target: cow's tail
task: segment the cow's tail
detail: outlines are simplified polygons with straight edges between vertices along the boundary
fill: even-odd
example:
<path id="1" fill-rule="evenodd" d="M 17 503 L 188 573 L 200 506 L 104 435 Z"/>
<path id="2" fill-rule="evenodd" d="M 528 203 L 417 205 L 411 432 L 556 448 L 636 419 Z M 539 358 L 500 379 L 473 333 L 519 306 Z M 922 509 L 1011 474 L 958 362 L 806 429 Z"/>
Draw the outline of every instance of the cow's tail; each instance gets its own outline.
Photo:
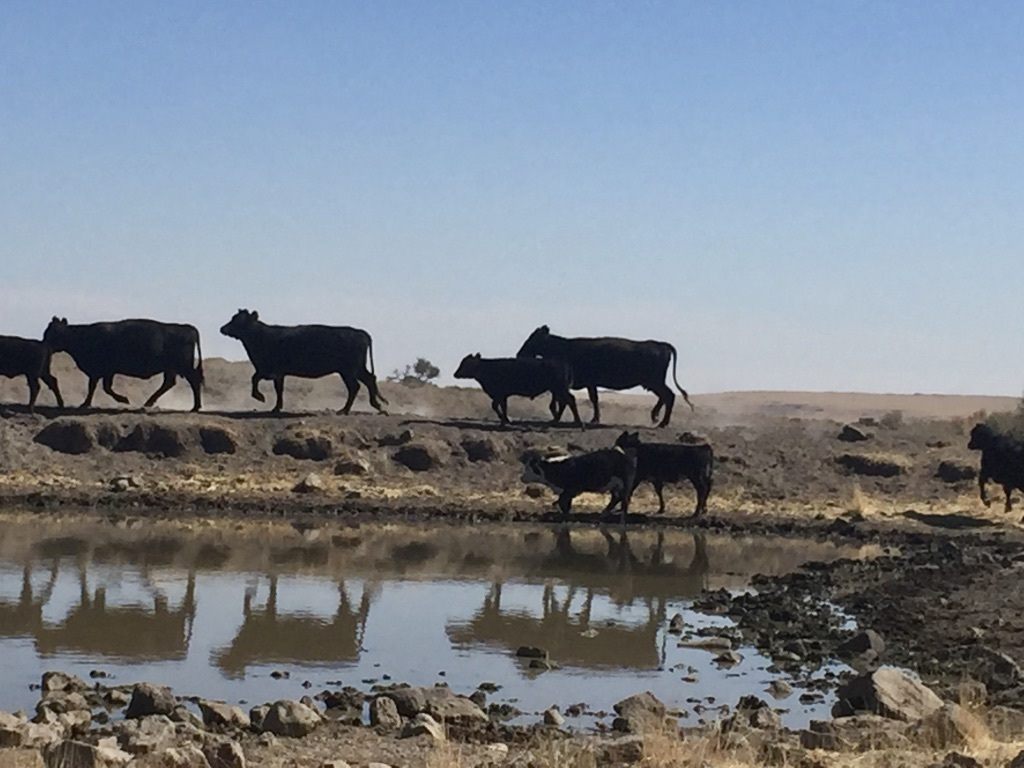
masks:
<path id="1" fill-rule="evenodd" d="M 676 349 L 673 345 L 669 344 L 668 346 L 670 351 L 672 363 L 672 370 L 673 380 L 677 389 L 678 389 L 684 400 L 688 404 L 692 411 L 696 410 L 693 404 L 690 400 L 687 391 L 680 386 L 677 377 L 677 357 L 678 357 Z"/>
<path id="2" fill-rule="evenodd" d="M 369 369 L 371 374 L 375 376 L 375 367 L 373 355 L 373 348 L 372 337 L 368 335 L 368 351 Z"/>
<path id="3" fill-rule="evenodd" d="M 196 334 L 196 362 L 195 369 L 198 373 L 198 377 L 201 387 L 205 381 L 203 366 L 203 358 L 201 348 L 201 338 L 198 332 Z"/>

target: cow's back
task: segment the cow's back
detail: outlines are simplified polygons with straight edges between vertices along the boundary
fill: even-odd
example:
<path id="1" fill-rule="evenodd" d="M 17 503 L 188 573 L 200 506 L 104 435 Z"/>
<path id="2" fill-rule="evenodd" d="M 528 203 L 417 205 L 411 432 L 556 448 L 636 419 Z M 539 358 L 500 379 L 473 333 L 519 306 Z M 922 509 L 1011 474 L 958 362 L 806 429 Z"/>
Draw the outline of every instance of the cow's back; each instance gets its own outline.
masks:
<path id="1" fill-rule="evenodd" d="M 17 376 L 29 373 L 37 373 L 43 366 L 49 355 L 49 349 L 40 341 L 13 336 L 0 336 L 0 375 L 7 376 Z"/>
<path id="2" fill-rule="evenodd" d="M 68 351 L 81 369 L 89 375 L 99 376 L 117 374 L 146 378 L 168 370 L 192 366 L 193 349 L 198 342 L 198 330 L 192 325 L 167 323 L 146 319 L 129 319 L 73 327 L 73 340 L 68 345 Z"/>
<path id="3" fill-rule="evenodd" d="M 641 443 L 637 450 L 637 477 L 641 480 L 651 480 L 658 479 L 668 482 L 676 482 L 686 479 L 692 480 L 698 477 L 710 474 L 713 461 L 713 451 L 708 443 L 690 444 L 664 443 Z"/>
<path id="4" fill-rule="evenodd" d="M 559 356 L 571 367 L 576 387 L 592 385 L 613 388 L 627 388 L 640 385 L 653 379 L 664 379 L 670 359 L 671 347 L 666 342 L 652 341 L 640 341 L 611 337 L 585 338 L 572 338 L 564 347 L 564 354 Z"/>
<path id="5" fill-rule="evenodd" d="M 338 372 L 358 371 L 364 368 L 368 349 L 371 342 L 369 334 L 361 329 L 342 326 L 310 325 L 286 326 L 266 325 L 262 331 L 259 344 L 254 346 L 250 353 L 263 359 L 253 361 L 263 369 L 283 374 L 316 377 Z"/>

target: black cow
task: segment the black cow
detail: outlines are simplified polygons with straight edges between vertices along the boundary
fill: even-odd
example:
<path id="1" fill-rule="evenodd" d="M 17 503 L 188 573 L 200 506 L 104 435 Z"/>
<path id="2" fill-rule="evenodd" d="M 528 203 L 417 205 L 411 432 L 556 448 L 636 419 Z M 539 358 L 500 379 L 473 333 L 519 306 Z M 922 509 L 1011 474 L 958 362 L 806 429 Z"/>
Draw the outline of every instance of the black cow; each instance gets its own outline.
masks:
<path id="1" fill-rule="evenodd" d="M 29 390 L 29 399 L 28 406 L 29 412 L 33 412 L 37 397 L 40 390 L 40 379 L 44 382 L 53 393 L 59 408 L 64 405 L 56 378 L 51 373 L 50 366 L 52 353 L 50 347 L 44 342 L 12 336 L 0 336 L 0 376 L 11 377 L 25 376 Z"/>
<path id="2" fill-rule="evenodd" d="M 69 325 L 67 319 L 54 317 L 45 331 L 44 340 L 53 350 L 67 352 L 88 378 L 87 394 L 81 408 L 90 407 L 98 383 L 102 381 L 103 390 L 118 403 L 129 404 L 129 399 L 112 390 L 114 375 L 123 375 L 144 379 L 163 373 L 163 383 L 144 404 L 151 408 L 158 399 L 175 385 L 178 376 L 185 378 L 191 386 L 194 399 L 193 412 L 202 408 L 201 389 L 204 378 L 199 332 L 193 325 L 165 323 L 147 319 L 133 319 L 84 325 Z"/>
<path id="3" fill-rule="evenodd" d="M 642 482 L 652 482 L 659 500 L 658 514 L 664 514 L 666 506 L 663 494 L 663 486 L 690 480 L 697 494 L 696 507 L 693 513 L 695 517 L 706 512 L 708 497 L 712 487 L 713 453 L 712 447 L 706 443 L 689 444 L 683 443 L 654 443 L 642 442 L 638 433 L 623 432 L 614 444 L 619 448 L 635 450 L 637 465 L 634 489 Z"/>
<path id="4" fill-rule="evenodd" d="M 635 482 L 636 466 L 636 452 L 615 447 L 573 456 L 546 458 L 534 451 L 529 451 L 521 457 L 524 469 L 522 477 L 523 482 L 545 484 L 560 493 L 556 503 L 564 518 L 568 517 L 574 497 L 585 492 L 603 493 L 609 491 L 611 498 L 609 509 L 617 502 L 621 505 L 622 512 L 621 519 L 625 523 Z"/>
<path id="5" fill-rule="evenodd" d="M 454 374 L 455 378 L 476 380 L 491 399 L 493 409 L 503 424 L 508 424 L 507 398 L 513 395 L 534 398 L 549 391 L 552 396 L 550 409 L 555 419 L 567 405 L 570 409 L 577 425 L 582 425 L 575 398 L 571 393 L 572 373 L 568 366 L 561 361 L 530 358 L 482 358 L 479 353 L 465 356 Z"/>
<path id="6" fill-rule="evenodd" d="M 986 506 L 991 506 L 986 491 L 986 483 L 991 480 L 1002 486 L 1005 494 L 1005 510 L 1008 514 L 1012 509 L 1012 493 L 1014 489 L 1024 490 L 1024 442 L 1009 435 L 1001 434 L 987 424 L 979 423 L 972 428 L 968 445 L 968 449 L 981 451 L 981 462 L 978 478 L 980 498 Z"/>
<path id="7" fill-rule="evenodd" d="M 639 341 L 611 337 L 589 338 L 569 338 L 553 335 L 547 325 L 538 328 L 531 334 L 518 352 L 517 357 L 538 357 L 558 359 L 567 363 L 573 371 L 574 389 L 586 388 L 593 407 L 592 423 L 599 423 L 598 387 L 617 390 L 628 389 L 639 386 L 651 391 L 659 397 L 651 413 L 652 421 L 656 421 L 663 406 L 666 412 L 658 426 L 664 427 L 669 424 L 676 396 L 665 382 L 669 363 L 672 364 L 673 381 L 686 402 L 693 408 L 687 393 L 678 383 L 676 376 L 676 349 L 669 343 L 655 340 Z"/>
<path id="8" fill-rule="evenodd" d="M 241 341 L 255 369 L 252 378 L 252 398 L 265 403 L 265 398 L 259 388 L 260 381 L 269 379 L 274 382 L 276 397 L 274 412 L 280 412 L 283 406 L 284 381 L 286 376 L 316 378 L 338 373 L 349 392 L 341 414 L 349 413 L 362 382 L 367 387 L 371 404 L 378 412 L 385 413 L 382 404 L 389 402 L 380 394 L 374 372 L 371 337 L 366 331 L 355 328 L 318 325 L 282 326 L 265 324 L 259 320 L 258 312 L 239 309 L 232 319 L 220 329 L 220 333 Z"/>

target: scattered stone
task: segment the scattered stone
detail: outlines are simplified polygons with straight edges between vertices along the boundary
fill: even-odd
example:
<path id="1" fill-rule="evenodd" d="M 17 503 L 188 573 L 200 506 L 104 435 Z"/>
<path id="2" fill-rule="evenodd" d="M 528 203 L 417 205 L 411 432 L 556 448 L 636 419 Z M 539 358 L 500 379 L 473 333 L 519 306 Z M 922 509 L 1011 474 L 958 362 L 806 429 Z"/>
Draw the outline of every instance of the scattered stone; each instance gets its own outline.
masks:
<path id="1" fill-rule="evenodd" d="M 446 739 L 443 727 L 432 717 L 425 713 L 418 713 L 413 719 L 409 721 L 401 731 L 400 738 L 409 738 L 427 734 L 433 742 L 442 742 Z"/>
<path id="2" fill-rule="evenodd" d="M 298 483 L 292 488 L 292 492 L 302 494 L 318 493 L 325 491 L 325 485 L 323 480 L 317 473 L 309 473 Z"/>
<path id="3" fill-rule="evenodd" d="M 441 459 L 437 450 L 431 445 L 424 443 L 403 445 L 392 456 L 393 461 L 415 472 L 423 472 L 433 470 L 441 464 Z"/>
<path id="4" fill-rule="evenodd" d="M 484 748 L 488 758 L 493 762 L 503 762 L 508 756 L 509 752 L 509 748 L 507 744 L 499 742 L 489 744 Z"/>
<path id="5" fill-rule="evenodd" d="M 224 741 L 216 743 L 208 744 L 203 747 L 203 752 L 211 768 L 246 768 L 246 758 L 240 745 L 233 741 Z"/>
<path id="6" fill-rule="evenodd" d="M 196 715 L 184 705 L 178 705 L 168 717 L 173 723 L 183 723 L 195 728 L 200 729 L 204 727 L 203 719 Z"/>
<path id="7" fill-rule="evenodd" d="M 867 432 L 854 425 L 847 424 L 842 427 L 841 432 L 837 435 L 837 439 L 844 442 L 861 442 L 869 440 L 872 436 Z"/>
<path id="8" fill-rule="evenodd" d="M 717 655 L 714 660 L 717 665 L 725 667 L 730 667 L 735 666 L 742 662 L 743 658 L 740 654 L 735 651 L 729 650 Z"/>
<path id="9" fill-rule="evenodd" d="M 895 477 L 906 473 L 910 468 L 910 462 L 906 457 L 892 454 L 861 454 L 848 453 L 835 456 L 835 462 L 851 473 L 864 476 L 887 477 Z"/>
<path id="10" fill-rule="evenodd" d="M 905 723 L 875 715 L 859 715 L 827 721 L 812 721 L 807 729 L 799 733 L 800 745 L 806 749 L 818 749 L 850 752 L 854 751 L 896 749 L 908 749 L 911 745 L 905 734 L 908 727 Z"/>
<path id="11" fill-rule="evenodd" d="M 1024 768 L 1024 751 L 1020 751 L 1013 759 L 1008 765 L 1007 768 Z"/>
<path id="12" fill-rule="evenodd" d="M 772 709 L 768 703 L 756 696 L 748 695 L 742 697 L 737 704 L 735 714 L 723 722 L 723 729 L 728 730 L 734 730 L 738 724 L 760 730 L 766 729 L 771 730 L 778 730 L 782 725 L 780 715 Z"/>
<path id="13" fill-rule="evenodd" d="M 965 746 L 972 738 L 981 738 L 988 735 L 988 728 L 981 720 L 966 709 L 957 704 L 947 703 L 918 722 L 914 729 L 919 741 L 940 749 Z"/>
<path id="14" fill-rule="evenodd" d="M 987 708 L 986 715 L 986 723 L 992 735 L 996 740 L 1004 742 L 1012 742 L 1019 741 L 1024 733 L 1024 711 L 1001 706 Z"/>
<path id="15" fill-rule="evenodd" d="M 678 643 L 678 647 L 689 648 L 712 651 L 731 651 L 733 647 L 732 641 L 726 637 L 709 636 L 707 637 L 699 637 L 688 640 L 683 640 Z"/>
<path id="16" fill-rule="evenodd" d="M 670 620 L 668 630 L 668 634 L 679 635 L 683 633 L 685 627 L 684 622 L 684 617 L 679 613 L 675 613 Z"/>
<path id="17" fill-rule="evenodd" d="M 402 724 L 402 719 L 394 700 L 385 696 L 381 696 L 371 701 L 369 711 L 370 722 L 371 726 L 392 730 L 400 728 Z"/>
<path id="18" fill-rule="evenodd" d="M 302 432 L 297 432 L 293 434 L 280 437 L 273 443 L 272 452 L 277 456 L 287 456 L 300 460 L 325 461 L 333 455 L 334 449 L 333 442 L 330 437 L 320 434 L 310 434 Z"/>
<path id="19" fill-rule="evenodd" d="M 890 668 L 884 668 L 856 678 L 837 690 L 837 708 L 845 702 L 854 712 L 867 712 L 902 721 L 915 722 L 942 708 L 943 702 L 934 692 L 902 671 Z"/>
<path id="20" fill-rule="evenodd" d="M 78 677 L 61 672 L 49 671 L 42 674 L 41 689 L 44 694 L 57 691 L 72 691 L 81 692 L 89 689 L 89 685 L 84 681 Z"/>
<path id="21" fill-rule="evenodd" d="M 548 654 L 547 650 L 541 648 L 529 646 L 520 646 L 515 653 L 518 658 L 546 659 L 548 658 Z"/>
<path id="22" fill-rule="evenodd" d="M 874 658 L 879 658 L 885 653 L 885 641 L 875 630 L 869 629 L 856 634 L 838 646 L 837 651 L 838 655 L 848 658 L 853 656 L 869 654 Z"/>
<path id="23" fill-rule="evenodd" d="M 466 438 L 461 442 L 461 446 L 466 454 L 468 460 L 473 463 L 482 462 L 491 462 L 496 460 L 499 455 L 498 445 L 490 438 L 482 437 L 480 438 Z"/>
<path id="24" fill-rule="evenodd" d="M 253 731 L 264 733 L 263 723 L 266 716 L 270 709 L 269 705 L 265 704 L 252 707 L 249 712 L 250 722 L 250 726 Z"/>
<path id="25" fill-rule="evenodd" d="M 149 715 L 143 717 L 118 723 L 114 729 L 120 745 L 124 750 L 133 754 L 149 754 L 174 745 L 177 734 L 174 723 L 165 715 Z"/>
<path id="26" fill-rule="evenodd" d="M 302 737 L 313 731 L 321 722 L 322 718 L 317 711 L 297 701 L 283 700 L 271 704 L 268 713 L 262 718 L 261 729 L 277 736 L 290 737 Z"/>
<path id="27" fill-rule="evenodd" d="M 345 450 L 339 457 L 334 466 L 333 473 L 338 476 L 360 476 L 368 474 L 371 468 L 368 462 L 351 451 Z"/>
<path id="28" fill-rule="evenodd" d="M 395 688 L 385 692 L 381 695 L 392 699 L 400 716 L 412 718 L 421 713 L 445 722 L 463 725 L 472 725 L 487 721 L 487 716 L 477 705 L 467 698 L 455 695 L 448 687 Z"/>
<path id="29" fill-rule="evenodd" d="M 78 420 L 66 419 L 59 419 L 47 425 L 35 436 L 34 441 L 55 451 L 66 454 L 77 455 L 88 453 L 96 447 L 96 438 L 94 433 L 88 425 Z"/>
<path id="30" fill-rule="evenodd" d="M 774 680 L 769 684 L 768 691 L 775 699 L 782 699 L 786 698 L 792 694 L 793 690 L 791 685 L 785 681 L 781 680 Z"/>
<path id="31" fill-rule="evenodd" d="M 650 692 L 645 692 L 628 697 L 614 705 L 614 710 L 618 716 L 614 721 L 612 727 L 617 731 L 635 734 L 664 730 L 666 726 L 667 711 L 665 705 Z"/>
<path id="32" fill-rule="evenodd" d="M 138 424 L 114 445 L 113 450 L 117 452 L 136 452 L 159 458 L 172 458 L 179 457 L 187 451 L 187 441 L 185 435 L 176 428 L 153 422 L 143 422 Z"/>
<path id="33" fill-rule="evenodd" d="M 158 686 L 147 683 L 140 683 L 135 686 L 127 709 L 125 713 L 125 718 L 139 718 L 151 715 L 170 715 L 177 706 L 177 701 L 170 688 L 162 686 Z"/>
<path id="34" fill-rule="evenodd" d="M 200 443 L 204 452 L 211 455 L 230 454 L 236 454 L 238 447 L 238 439 L 234 432 L 226 428 L 218 426 L 204 426 L 199 429 Z"/>
<path id="35" fill-rule="evenodd" d="M 158 752 L 151 753 L 141 757 L 137 756 L 131 763 L 131 768 L 211 768 L 209 763 L 203 751 L 196 746 L 188 745 L 169 747 Z"/>
<path id="36" fill-rule="evenodd" d="M 565 723 L 565 718 L 556 707 L 551 707 L 543 712 L 543 721 L 545 725 L 561 728 Z"/>
<path id="37" fill-rule="evenodd" d="M 132 755 L 115 748 L 106 746 L 100 747 L 72 740 L 65 740 L 43 747 L 43 758 L 46 768 L 113 768 L 126 765 L 132 759 Z"/>
<path id="38" fill-rule="evenodd" d="M 405 445 L 411 442 L 415 436 L 411 429 L 406 429 L 399 433 L 390 433 L 383 436 L 378 439 L 378 445 L 382 447 L 395 447 Z"/>
<path id="39" fill-rule="evenodd" d="M 959 753 L 952 752 L 947 754 L 941 762 L 933 764 L 930 768 L 983 768 L 982 763 L 972 757 Z"/>
<path id="40" fill-rule="evenodd" d="M 108 484 L 109 490 L 114 493 L 121 493 L 142 488 L 141 482 L 135 476 L 117 476 L 110 480 Z"/>
<path id="41" fill-rule="evenodd" d="M 535 499 L 543 498 L 548 492 L 546 486 L 535 484 L 529 484 L 524 487 L 523 492 L 527 497 Z"/>
<path id="42" fill-rule="evenodd" d="M 644 759 L 645 751 L 645 744 L 642 736 L 630 736 L 617 739 L 601 741 L 596 748 L 596 763 L 601 766 L 610 765 L 631 765 L 639 762 Z"/>
<path id="43" fill-rule="evenodd" d="M 216 701 L 201 699 L 198 703 L 204 725 L 209 728 L 237 728 L 246 729 L 250 727 L 251 723 L 250 717 L 239 707 Z"/>

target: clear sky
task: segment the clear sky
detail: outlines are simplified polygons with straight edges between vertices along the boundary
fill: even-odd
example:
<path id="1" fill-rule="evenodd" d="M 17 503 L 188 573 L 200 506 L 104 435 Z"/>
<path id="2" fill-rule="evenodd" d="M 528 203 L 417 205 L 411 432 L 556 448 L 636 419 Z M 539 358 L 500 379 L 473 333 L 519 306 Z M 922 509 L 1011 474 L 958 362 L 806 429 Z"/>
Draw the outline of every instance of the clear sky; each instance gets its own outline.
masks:
<path id="1" fill-rule="evenodd" d="M 465 352 L 511 356 L 535 325 L 566 334 L 669 339 L 680 351 L 680 381 L 693 392 L 733 389 L 820 389 L 1020 394 L 1024 381 L 1024 6 L 1018 2 L 423 2 L 9 2 L 0 12 L 0 332 L 37 336 L 55 312 L 77 322 L 138 316 L 193 322 L 203 334 L 205 354 L 243 358 L 241 345 L 216 333 L 237 307 L 257 308 L 268 323 L 322 322 L 362 326 L 374 335 L 378 369 L 389 370 L 424 354 L 449 374 Z"/>

